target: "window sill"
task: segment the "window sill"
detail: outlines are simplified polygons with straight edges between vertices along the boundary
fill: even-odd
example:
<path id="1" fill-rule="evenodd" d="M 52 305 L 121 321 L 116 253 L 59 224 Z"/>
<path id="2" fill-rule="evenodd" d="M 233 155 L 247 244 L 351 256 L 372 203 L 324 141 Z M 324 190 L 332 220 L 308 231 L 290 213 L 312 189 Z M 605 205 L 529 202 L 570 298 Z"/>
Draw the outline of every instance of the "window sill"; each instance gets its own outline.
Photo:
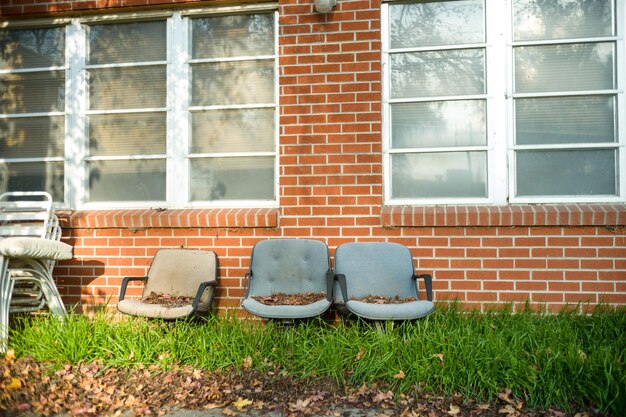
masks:
<path id="1" fill-rule="evenodd" d="M 278 226 L 278 208 L 212 208 L 210 209 L 174 209 L 170 210 L 148 209 L 125 209 L 82 211 L 61 211 L 57 212 L 63 228 L 85 228 L 100 229 L 107 228 L 135 228 L 139 229 L 152 228 L 192 228 L 196 227 L 211 228 L 274 228 Z"/>
<path id="2" fill-rule="evenodd" d="M 626 204 L 564 204 L 562 205 L 520 205 L 498 206 L 391 206 L 383 207 L 381 214 L 382 223 L 384 227 L 472 227 L 549 226 L 621 226 L 626 225 Z"/>

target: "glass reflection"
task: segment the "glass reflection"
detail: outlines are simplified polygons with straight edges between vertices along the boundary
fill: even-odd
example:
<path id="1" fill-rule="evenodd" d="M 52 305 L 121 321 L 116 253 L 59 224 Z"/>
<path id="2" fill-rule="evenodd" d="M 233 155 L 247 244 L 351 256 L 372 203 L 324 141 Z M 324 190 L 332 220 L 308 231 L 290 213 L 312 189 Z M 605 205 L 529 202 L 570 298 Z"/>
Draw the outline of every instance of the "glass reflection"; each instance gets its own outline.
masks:
<path id="1" fill-rule="evenodd" d="M 485 94 L 485 54 L 483 49 L 470 49 L 466 50 L 435 51 L 398 54 L 390 54 L 391 68 L 391 98 L 403 98 L 481 94 Z"/>
<path id="2" fill-rule="evenodd" d="M 614 34 L 613 17 L 613 1 L 609 0 L 513 0 L 514 39 L 518 41 L 597 37 L 598 36 L 610 36 Z"/>
<path id="3" fill-rule="evenodd" d="M 64 145 L 65 125 L 63 116 L 11 118 L 0 120 L 0 156 L 3 158 L 26 158 L 49 157 L 62 157 L 64 154 Z"/>
<path id="4" fill-rule="evenodd" d="M 190 149 L 190 153 L 237 152 L 270 152 L 274 150 L 274 109 L 251 109 L 247 110 L 226 110 L 199 112 L 192 112 L 192 121 L 193 137 Z"/>
<path id="5" fill-rule="evenodd" d="M 95 25 L 88 27 L 88 64 L 92 65 L 101 64 L 130 63 L 140 62 L 161 61 L 166 60 L 166 21 L 155 21 L 153 22 L 140 22 L 117 24 Z"/>
<path id="6" fill-rule="evenodd" d="M 615 77 L 614 73 L 615 63 L 614 43 L 610 42 L 597 43 L 577 44 L 521 47 L 514 48 L 515 58 L 515 92 L 522 93 L 598 90 L 615 88 Z"/>
<path id="7" fill-rule="evenodd" d="M 153 108 L 166 107 L 166 69 L 164 65 L 156 65 L 154 66 L 92 69 L 88 71 L 89 83 L 89 108 L 96 110 L 142 108 Z"/>
<path id="8" fill-rule="evenodd" d="M 238 200 L 274 200 L 274 157 L 238 157 L 236 158 L 225 158 L 195 159 L 191 161 L 191 201 Z"/>
<path id="9" fill-rule="evenodd" d="M 592 96 L 590 97 L 567 97 L 515 99 L 516 143 L 521 145 L 540 144 L 591 143 L 616 142 L 615 109 L 615 96 Z"/>
<path id="10" fill-rule="evenodd" d="M 64 28 L 58 27 L 52 28 L 44 28 L 13 30 L 0 30 L 0 69 L 37 68 L 44 68 L 64 65 L 65 59 L 65 33 Z"/>
<path id="11" fill-rule="evenodd" d="M 40 72 L 12 74 L 0 75 L 0 113 L 20 113 L 53 112 L 64 111 L 65 87 L 65 71 L 46 71 Z"/>
<path id="12" fill-rule="evenodd" d="M 19 191 L 39 191 L 43 190 L 49 193 L 55 202 L 64 201 L 64 166 L 63 162 L 40 162 L 18 163 L 0 163 L 0 192 Z"/>
<path id="13" fill-rule="evenodd" d="M 237 15 L 192 19 L 191 23 L 192 43 L 192 58 L 215 58 L 243 56 L 274 55 L 274 14 L 256 14 L 254 15 Z"/>
<path id="14" fill-rule="evenodd" d="M 274 60 L 263 61 L 223 62 L 218 63 L 196 64 L 192 66 L 192 104 L 197 106 L 214 105 L 274 103 Z"/>
<path id="15" fill-rule="evenodd" d="M 96 156 L 166 154 L 166 118 L 164 113 L 132 113 L 129 114 L 93 115 L 88 118 L 89 132 L 89 155 Z"/>
<path id="16" fill-rule="evenodd" d="M 410 103 L 399 103 L 391 105 L 392 148 L 413 148 L 467 146 L 486 145 L 486 125 L 485 104 L 484 100 L 463 100 L 457 101 Z"/>
<path id="17" fill-rule="evenodd" d="M 417 3 L 401 3 L 389 5 L 389 22 L 390 44 L 391 48 L 402 48 L 436 46 L 461 44 L 480 43 L 485 41 L 484 8 L 483 0 L 460 0 L 462 1 Z"/>
<path id="18" fill-rule="evenodd" d="M 616 150 L 558 150 L 556 151 L 517 151 L 516 156 L 517 173 L 516 196 L 535 196 L 616 195 L 617 191 L 616 170 Z"/>
<path id="19" fill-rule="evenodd" d="M 165 201 L 166 195 L 166 164 L 164 160 L 134 160 L 130 161 L 96 161 L 88 162 L 87 166 L 89 175 L 89 201 L 93 202 L 110 201 Z"/>
<path id="20" fill-rule="evenodd" d="M 392 155 L 392 198 L 482 198 L 487 196 L 487 175 L 486 152 L 447 152 L 443 153 L 425 153 Z"/>

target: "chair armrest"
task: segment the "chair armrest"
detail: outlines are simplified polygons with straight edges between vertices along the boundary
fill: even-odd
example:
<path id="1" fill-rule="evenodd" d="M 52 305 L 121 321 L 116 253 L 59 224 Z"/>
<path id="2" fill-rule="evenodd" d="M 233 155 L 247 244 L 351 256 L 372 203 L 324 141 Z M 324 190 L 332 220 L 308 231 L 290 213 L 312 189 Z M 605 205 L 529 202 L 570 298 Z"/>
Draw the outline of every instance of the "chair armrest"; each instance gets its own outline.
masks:
<path id="1" fill-rule="evenodd" d="M 412 276 L 414 280 L 420 279 L 424 279 L 426 292 L 427 292 L 427 299 L 432 302 L 433 299 L 432 294 L 432 275 L 428 274 L 416 274 Z M 416 284 L 416 288 L 417 290 L 417 286 Z"/>
<path id="2" fill-rule="evenodd" d="M 124 277 L 121 286 L 119 297 L 119 301 L 124 300 L 127 287 L 127 286 L 130 281 L 140 281 L 144 282 L 148 279 L 147 275 L 142 277 Z"/>
<path id="3" fill-rule="evenodd" d="M 334 278 L 338 281 L 341 293 L 344 303 L 345 303 L 349 300 L 348 296 L 346 278 L 344 274 L 336 274 Z"/>
<path id="4" fill-rule="evenodd" d="M 244 279 L 244 299 L 247 298 L 248 298 L 250 285 L 250 281 L 252 277 L 253 274 L 252 271 L 247 272 Z"/>
<path id="5" fill-rule="evenodd" d="M 197 307 L 206 288 L 210 286 L 211 287 L 215 288 L 217 284 L 217 281 L 206 281 L 201 283 L 199 287 L 196 295 L 192 304 L 193 311 L 197 308 Z M 212 304 L 213 298 L 213 294 L 212 292 L 209 301 L 209 306 L 213 305 Z"/>
<path id="6" fill-rule="evenodd" d="M 328 270 L 326 274 L 327 288 L 327 300 L 331 302 L 333 301 L 333 292 L 334 288 L 335 274 L 330 270 Z"/>

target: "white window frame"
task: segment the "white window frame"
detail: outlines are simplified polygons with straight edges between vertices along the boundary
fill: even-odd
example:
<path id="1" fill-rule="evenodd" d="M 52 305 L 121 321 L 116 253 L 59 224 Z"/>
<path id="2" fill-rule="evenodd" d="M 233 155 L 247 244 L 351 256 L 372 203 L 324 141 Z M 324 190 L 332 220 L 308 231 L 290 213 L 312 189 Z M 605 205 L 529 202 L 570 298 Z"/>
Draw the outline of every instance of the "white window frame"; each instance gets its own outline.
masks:
<path id="1" fill-rule="evenodd" d="M 242 207 L 278 207 L 279 185 L 278 143 L 279 131 L 278 13 L 276 2 L 267 4 L 203 8 L 175 11 L 161 11 L 87 16 L 70 19 L 54 19 L 11 22 L 0 26 L 21 29 L 49 26 L 64 26 L 66 38 L 66 59 L 64 67 L 55 68 L 65 70 L 65 112 L 53 112 L 65 116 L 65 158 L 28 158 L 39 162 L 51 160 L 65 161 L 64 187 L 65 201 L 59 204 L 60 208 L 78 209 L 145 208 Z M 212 156 L 208 154 L 191 155 L 188 151 L 191 132 L 191 112 L 195 110 L 210 109 L 215 107 L 190 106 L 190 63 L 210 60 L 191 60 L 189 51 L 190 19 L 203 16 L 236 14 L 237 13 L 272 13 L 274 17 L 274 54 L 247 58 L 246 59 L 274 59 L 274 103 L 248 106 L 219 106 L 225 108 L 274 108 L 274 149 L 270 152 L 260 153 L 246 152 L 214 155 L 219 157 L 238 156 L 270 156 L 274 158 L 274 198 L 270 200 L 225 200 L 190 202 L 190 158 Z M 87 70 L 93 68 L 107 68 L 139 65 L 114 64 L 86 65 L 86 27 L 90 24 L 135 22 L 165 20 L 167 27 L 167 60 L 138 64 L 143 65 L 164 64 L 166 68 L 166 106 L 154 109 L 110 110 L 88 110 L 88 87 L 86 77 Z M 131 156 L 88 156 L 88 137 L 86 116 L 93 114 L 126 114 L 135 111 L 166 111 L 166 154 Z M 166 159 L 166 201 L 87 202 L 88 187 L 87 162 L 100 160 Z M 19 159 L 13 158 L 2 162 L 27 162 L 25 158 Z M 33 71 L 28 69 L 3 71 L 1 73 Z M 53 115 L 53 113 L 37 114 L 31 115 Z M 32 114 L 19 114 L 24 118 Z"/>
<path id="2" fill-rule="evenodd" d="M 544 96 L 541 94 L 513 94 L 514 67 L 513 62 L 513 47 L 521 45 L 568 43 L 560 41 L 513 42 L 512 23 L 512 0 L 485 0 L 485 16 L 486 40 L 485 44 L 459 45 L 459 48 L 484 47 L 486 51 L 487 115 L 487 168 L 488 198 L 446 198 L 410 199 L 392 198 L 391 181 L 391 154 L 402 153 L 402 149 L 391 150 L 391 103 L 416 100 L 390 99 L 390 72 L 389 57 L 392 53 L 409 51 L 402 49 L 390 49 L 389 28 L 389 5 L 393 0 L 382 3 L 382 20 L 381 25 L 382 45 L 383 97 L 383 157 L 384 205 L 456 205 L 460 204 L 475 205 L 504 205 L 508 203 L 569 203 L 626 202 L 626 102 L 623 88 L 626 84 L 626 48 L 625 44 L 626 6 L 623 1 L 615 0 L 616 37 L 575 39 L 579 42 L 596 42 L 604 40 L 615 42 L 617 59 L 616 68 L 617 88 L 611 91 L 602 91 L 603 94 L 615 94 L 617 106 L 616 118 L 618 141 L 613 147 L 618 150 L 617 180 L 618 184 L 618 196 L 581 196 L 515 197 L 515 151 L 527 147 L 514 144 L 514 98 L 528 96 Z M 574 144 L 569 148 L 584 149 L 596 147 L 607 149 L 612 147 L 603 144 Z M 567 148 L 567 146 L 544 145 L 545 148 Z M 559 92 L 545 96 L 562 96 L 568 94 Z M 438 97 L 433 100 L 446 100 L 454 97 Z M 410 50 L 430 50 L 434 48 L 412 48 Z M 459 151 L 468 150 L 460 146 Z"/>

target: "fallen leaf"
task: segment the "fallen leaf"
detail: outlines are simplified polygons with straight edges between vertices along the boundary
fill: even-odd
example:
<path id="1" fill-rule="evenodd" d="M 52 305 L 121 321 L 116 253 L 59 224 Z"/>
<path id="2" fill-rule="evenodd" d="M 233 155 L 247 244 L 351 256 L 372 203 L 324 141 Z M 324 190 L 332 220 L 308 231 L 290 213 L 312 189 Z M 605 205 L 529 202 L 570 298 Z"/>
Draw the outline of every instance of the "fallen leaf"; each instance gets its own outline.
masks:
<path id="1" fill-rule="evenodd" d="M 22 388 L 22 384 L 20 380 L 14 377 L 10 379 L 12 380 L 11 381 L 6 387 L 7 390 L 18 390 Z"/>
<path id="2" fill-rule="evenodd" d="M 252 366 L 253 360 L 251 356 L 249 356 L 243 361 L 242 365 L 243 369 L 248 369 Z"/>
<path id="3" fill-rule="evenodd" d="M 9 362 L 12 362 L 15 358 L 15 353 L 14 349 L 8 349 L 5 354 L 5 360 Z"/>
<path id="4" fill-rule="evenodd" d="M 499 409 L 498 412 L 499 414 L 516 415 L 517 413 L 516 409 L 511 405 L 509 404 Z"/>
<path id="5" fill-rule="evenodd" d="M 354 359 L 355 362 L 358 362 L 364 355 L 366 353 L 364 348 L 363 347 L 359 347 L 359 350 L 357 354 Z"/>
<path id="6" fill-rule="evenodd" d="M 231 417 L 236 416 L 239 414 L 235 412 L 228 408 L 224 408 L 223 410 L 222 408 L 222 414 Z"/>
<path id="7" fill-rule="evenodd" d="M 405 374 L 401 369 L 395 376 L 394 374 L 394 379 L 404 379 L 406 375 Z"/>
<path id="8" fill-rule="evenodd" d="M 432 358 L 438 358 L 441 362 L 442 365 L 444 362 L 444 355 L 441 353 L 437 354 L 433 354 Z"/>
<path id="9" fill-rule="evenodd" d="M 253 401 L 239 397 L 237 401 L 236 401 L 231 404 L 235 407 L 240 411 L 250 405 L 253 404 Z"/>
<path id="10" fill-rule="evenodd" d="M 457 406 L 453 404 L 450 404 L 448 414 L 452 415 L 456 415 L 460 413 L 460 407 Z"/>

